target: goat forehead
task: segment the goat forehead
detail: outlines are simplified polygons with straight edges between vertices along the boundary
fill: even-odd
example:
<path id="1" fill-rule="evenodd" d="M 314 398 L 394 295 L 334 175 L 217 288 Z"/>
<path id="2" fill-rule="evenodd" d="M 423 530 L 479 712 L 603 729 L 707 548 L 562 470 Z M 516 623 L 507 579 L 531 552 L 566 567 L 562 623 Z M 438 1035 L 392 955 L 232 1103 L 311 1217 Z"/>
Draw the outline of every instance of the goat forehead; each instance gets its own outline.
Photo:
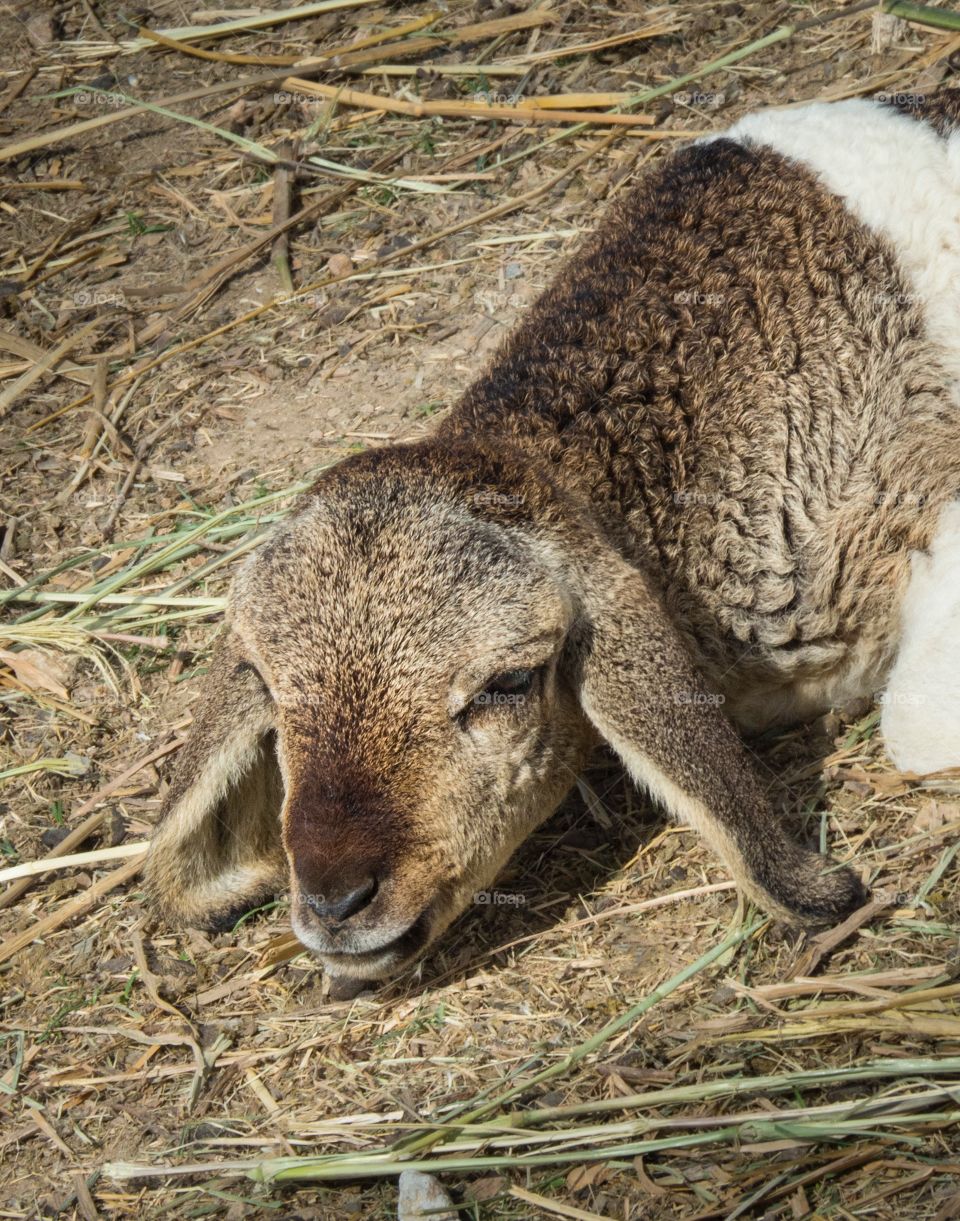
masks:
<path id="1" fill-rule="evenodd" d="M 273 625 L 268 618 L 248 636 L 281 704 L 303 709 L 311 722 L 339 730 L 341 726 L 373 727 L 379 736 L 390 726 L 401 729 L 445 712 L 451 687 L 462 672 L 488 662 L 494 666 L 529 629 L 531 615 L 506 616 L 483 607 L 465 611 L 445 604 L 435 611 L 421 602 L 411 604 L 409 613 L 373 605 L 352 607 L 353 612 L 329 617 L 322 614 L 306 615 L 302 629 L 291 631 L 288 624 Z"/>
<path id="2" fill-rule="evenodd" d="M 261 653 L 303 671 L 319 670 L 356 689 L 384 685 L 393 676 L 404 679 L 429 671 L 432 662 L 443 668 L 509 640 L 543 608 L 546 579 L 518 540 L 450 505 L 396 505 L 378 511 L 348 507 L 338 514 L 327 506 L 304 514 L 266 544 L 241 575 L 234 590 L 234 611 Z"/>
<path id="3" fill-rule="evenodd" d="M 303 671 L 318 670 L 354 690 L 427 674 L 434 663 L 442 669 L 475 652 L 504 633 L 509 637 L 512 620 L 522 625 L 528 606 L 513 587 L 497 592 L 498 580 L 486 578 L 479 585 L 456 580 L 439 571 L 365 567 L 350 561 L 335 568 L 323 585 L 290 580 L 277 600 L 240 611 L 261 654 Z"/>
<path id="4" fill-rule="evenodd" d="M 302 511 L 266 543 L 247 565 L 244 584 L 262 592 L 298 594 L 304 598 L 318 597 L 337 585 L 361 597 L 375 590 L 389 593 L 391 600 L 401 601 L 417 591 L 428 592 L 432 584 L 461 585 L 480 575 L 515 565 L 521 558 L 521 547 L 502 529 L 476 519 L 460 506 L 443 503 L 398 503 L 390 501 L 383 504 L 335 505 L 320 502 Z M 422 583 L 424 577 L 432 577 L 434 582 Z"/>

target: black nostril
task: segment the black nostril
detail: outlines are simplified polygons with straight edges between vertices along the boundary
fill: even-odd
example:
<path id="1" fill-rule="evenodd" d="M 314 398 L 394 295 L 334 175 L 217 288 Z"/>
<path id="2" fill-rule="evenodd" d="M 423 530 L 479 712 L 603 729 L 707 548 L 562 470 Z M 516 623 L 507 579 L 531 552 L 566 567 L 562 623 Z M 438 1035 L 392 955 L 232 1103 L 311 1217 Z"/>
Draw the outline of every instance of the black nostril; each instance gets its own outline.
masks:
<path id="1" fill-rule="evenodd" d="M 304 891 L 301 897 L 310 909 L 322 920 L 341 922 L 347 920 L 369 905 L 377 892 L 378 886 L 377 877 L 370 875 L 361 880 L 359 884 L 347 891 L 337 894 L 332 893 L 318 894 Z"/>

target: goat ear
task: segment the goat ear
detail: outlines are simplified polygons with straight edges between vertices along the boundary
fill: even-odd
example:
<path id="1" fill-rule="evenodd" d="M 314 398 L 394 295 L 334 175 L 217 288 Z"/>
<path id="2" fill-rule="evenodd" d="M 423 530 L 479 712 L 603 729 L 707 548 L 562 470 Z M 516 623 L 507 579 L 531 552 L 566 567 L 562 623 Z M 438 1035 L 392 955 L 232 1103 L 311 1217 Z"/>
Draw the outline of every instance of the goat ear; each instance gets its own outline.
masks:
<path id="1" fill-rule="evenodd" d="M 836 922 L 866 898 L 855 874 L 789 839 L 771 806 L 745 746 L 722 711 L 723 696 L 711 691 L 702 679 L 659 598 L 642 574 L 617 560 L 615 575 L 589 581 L 590 590 L 584 594 L 585 616 L 574 637 L 575 666 L 584 713 L 620 757 L 634 781 L 648 790 L 673 816 L 697 829 L 729 868 L 741 888 L 770 913 L 797 923 L 819 924 Z"/>
<path id="2" fill-rule="evenodd" d="M 283 785 L 277 758 L 273 704 L 258 674 L 243 657 L 230 631 L 216 645 L 189 741 L 181 750 L 146 861 L 146 886 L 163 915 L 173 923 L 228 928 L 239 915 L 262 902 L 285 884 L 286 868 L 280 825 Z"/>

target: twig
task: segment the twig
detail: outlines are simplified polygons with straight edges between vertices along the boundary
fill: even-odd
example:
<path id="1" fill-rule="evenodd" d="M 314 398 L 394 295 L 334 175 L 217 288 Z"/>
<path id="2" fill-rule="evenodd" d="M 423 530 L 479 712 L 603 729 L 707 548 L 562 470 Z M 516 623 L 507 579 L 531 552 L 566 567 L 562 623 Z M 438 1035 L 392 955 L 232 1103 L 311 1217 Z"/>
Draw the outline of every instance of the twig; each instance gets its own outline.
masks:
<path id="1" fill-rule="evenodd" d="M 65 504 L 89 476 L 94 461 L 103 445 L 106 433 L 110 431 L 116 432 L 116 427 L 137 387 L 136 380 L 119 399 L 109 417 L 100 412 L 95 414 L 101 424 L 105 426 L 105 430 L 100 432 L 89 452 L 83 455 L 78 469 L 68 484 L 58 494 L 55 501 L 59 504 Z"/>
<path id="2" fill-rule="evenodd" d="M 9 566 L 1 557 L 0 560 L 0 571 L 21 588 L 27 585 L 26 579 Z"/>
<path id="3" fill-rule="evenodd" d="M 80 451 L 80 459 L 88 459 L 92 454 L 99 438 L 102 423 L 105 418 L 107 387 L 108 357 L 101 355 L 96 358 L 94 369 L 94 379 L 92 387 L 94 403 L 88 418 Z"/>
<path id="4" fill-rule="evenodd" d="M 546 7 L 538 7 L 506 16 L 449 30 L 439 30 L 426 37 L 389 43 L 373 51 L 344 52 L 334 57 L 335 66 L 342 69 L 352 70 L 395 56 L 407 57 L 414 54 L 427 54 L 445 47 L 496 37 L 526 29 L 536 28 L 557 19 Z"/>
<path id="5" fill-rule="evenodd" d="M 98 805 L 150 764 L 180 748 L 183 744 L 183 739 L 176 739 L 138 759 L 119 775 L 98 790 L 75 810 L 74 818 L 90 814 L 82 823 L 71 831 L 45 858 L 51 860 L 71 852 L 92 835 L 100 826 L 106 816 L 105 810 L 89 814 Z M 0 909 L 6 908 L 21 898 L 33 884 L 33 878 L 24 878 L 6 888 L 0 896 Z"/>
<path id="6" fill-rule="evenodd" d="M 31 361 L 36 361 L 44 357 L 44 350 L 38 345 L 22 337 L 8 332 L 0 331 L 0 348 Z M 54 372 L 59 376 L 90 386 L 93 380 L 93 372 L 88 368 L 82 367 L 68 361 L 62 361 Z"/>
<path id="7" fill-rule="evenodd" d="M 232 92 L 243 93 L 255 86 L 277 82 L 289 74 L 290 69 L 285 67 L 273 71 L 260 73 L 190 90 L 161 99 L 156 103 L 136 103 L 109 113 L 90 118 L 0 147 L 0 162 L 20 157 L 26 153 L 71 139 L 80 134 L 106 126 L 145 113 L 152 106 L 169 106 Z M 301 64 L 293 66 L 302 72 L 319 71 L 322 65 Z"/>
<path id="8" fill-rule="evenodd" d="M 605 1221 L 600 1214 L 583 1210 L 560 1201 L 549 1198 L 514 1185 L 509 1188 L 509 1194 L 514 1198 L 536 1209 L 538 1213 L 544 1213 L 572 1219 L 576 1221 Z"/>
<path id="9" fill-rule="evenodd" d="M 628 32 L 591 42 L 565 46 L 560 46 L 544 51 L 510 57 L 504 63 L 509 64 L 532 64 L 569 56 L 593 53 L 597 51 L 611 49 L 631 42 L 644 40 L 676 32 L 681 26 L 677 23 L 657 23 Z"/>
<path id="10" fill-rule="evenodd" d="M 103 319 L 97 318 L 64 339 L 55 347 L 43 355 L 31 368 L 0 394 L 0 420 L 2 420 L 16 399 L 62 359 L 70 351 L 97 328 L 103 325 Z"/>
<path id="11" fill-rule="evenodd" d="M 438 116 L 484 120 L 496 119 L 509 122 L 548 122 L 567 121 L 587 125 L 651 126 L 656 121 L 653 115 L 631 114 L 614 111 L 586 114 L 582 111 L 538 107 L 535 98 L 514 106 L 503 106 L 478 102 L 432 101 L 413 102 L 338 86 L 328 86 L 296 77 L 290 77 L 282 82 L 283 89 L 336 100 L 340 103 L 373 110 L 419 117 Z"/>
<path id="12" fill-rule="evenodd" d="M 380 1 L 378 0 L 315 0 L 314 3 L 260 13 L 221 22 L 212 25 L 169 28 L 159 31 L 167 38 L 177 40 L 189 40 L 219 38 L 231 33 L 262 29 L 291 21 L 312 17 L 336 10 L 363 7 Z M 135 39 L 124 48 L 133 51 L 146 49 Z"/>
<path id="13" fill-rule="evenodd" d="M 39 69 L 39 65 L 34 65 L 25 70 L 13 83 L 0 98 L 0 115 L 16 100 L 31 81 Z"/>
<path id="14" fill-rule="evenodd" d="M 57 910 L 0 944 L 0 963 L 8 961 L 33 942 L 60 927 L 76 916 L 85 914 L 94 907 L 104 895 L 129 881 L 138 874 L 142 867 L 146 854 L 143 853 L 92 885 L 80 895 L 62 905 Z"/>
<path id="15" fill-rule="evenodd" d="M 883 12 L 910 22 L 939 29 L 960 30 L 960 14 L 927 6 L 904 3 L 899 0 L 887 0 L 882 7 Z"/>
<path id="16" fill-rule="evenodd" d="M 813 938 L 809 946 L 799 959 L 793 971 L 794 976 L 810 976 L 824 958 L 862 926 L 891 905 L 887 900 L 873 899 L 850 915 L 845 921 Z"/>
<path id="17" fill-rule="evenodd" d="M 129 469 L 122 485 L 115 497 L 110 511 L 101 528 L 101 537 L 107 541 L 111 536 L 120 512 L 136 477 L 142 466 L 142 461 L 140 457 L 135 455 L 132 460 Z M 101 638 L 108 638 L 108 634 L 101 634 Z"/>
<path id="18" fill-rule="evenodd" d="M 114 42 L 108 32 L 102 24 L 90 0 L 81 0 L 82 6 L 96 29 L 107 42 Z"/>
<path id="19" fill-rule="evenodd" d="M 238 54 L 208 51 L 171 38 L 162 33 L 142 27 L 138 32 L 139 37 L 180 53 L 210 61 L 246 65 L 292 66 L 296 64 L 319 64 L 336 60 L 340 56 L 362 50 L 421 29 L 437 20 L 442 15 L 439 11 L 429 13 L 415 20 L 343 46 L 338 46 L 310 57 L 305 61 L 301 55 L 282 56 L 278 55 Z"/>
<path id="20" fill-rule="evenodd" d="M 90 605 L 198 608 L 220 611 L 226 607 L 226 599 L 222 597 L 175 597 L 147 592 L 128 594 L 94 595 L 77 591 L 55 590 L 27 593 L 18 590 L 4 591 L 4 601 L 25 601 L 39 603 L 68 603 L 85 609 Z"/>
<path id="21" fill-rule="evenodd" d="M 125 858 L 145 851 L 148 841 L 130 843 L 62 856 L 51 859 L 41 859 L 25 862 L 0 870 L 0 884 L 26 878 L 37 877 L 47 872 L 102 863 Z"/>
<path id="22" fill-rule="evenodd" d="M 280 281 L 282 291 L 288 294 L 293 293 L 293 281 L 289 262 L 288 231 L 286 226 L 291 214 L 291 192 L 293 175 L 285 162 L 296 159 L 296 150 L 292 142 L 284 142 L 276 149 L 279 160 L 274 170 L 273 185 L 272 224 L 277 233 L 272 246 L 271 260 Z"/>
<path id="23" fill-rule="evenodd" d="M 303 57 L 286 55 L 248 55 L 213 52 L 194 47 L 161 33 L 142 26 L 138 31 L 138 37 L 146 42 L 193 57 L 215 62 L 222 62 L 240 65 L 279 66 L 287 66 Z"/>

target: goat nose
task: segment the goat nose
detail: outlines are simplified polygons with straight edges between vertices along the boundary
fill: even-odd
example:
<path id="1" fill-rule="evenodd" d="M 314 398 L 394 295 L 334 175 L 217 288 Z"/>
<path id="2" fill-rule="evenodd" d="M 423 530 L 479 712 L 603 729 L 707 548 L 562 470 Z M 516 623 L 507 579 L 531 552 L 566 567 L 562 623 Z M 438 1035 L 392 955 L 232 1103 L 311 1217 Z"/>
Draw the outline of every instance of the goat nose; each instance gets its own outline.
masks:
<path id="1" fill-rule="evenodd" d="M 332 888 L 328 888 L 327 893 L 321 894 L 303 891 L 302 898 L 309 908 L 323 921 L 344 922 L 370 904 L 379 886 L 376 877 L 368 874 L 355 885 L 348 884 L 337 893 L 332 893 Z"/>

